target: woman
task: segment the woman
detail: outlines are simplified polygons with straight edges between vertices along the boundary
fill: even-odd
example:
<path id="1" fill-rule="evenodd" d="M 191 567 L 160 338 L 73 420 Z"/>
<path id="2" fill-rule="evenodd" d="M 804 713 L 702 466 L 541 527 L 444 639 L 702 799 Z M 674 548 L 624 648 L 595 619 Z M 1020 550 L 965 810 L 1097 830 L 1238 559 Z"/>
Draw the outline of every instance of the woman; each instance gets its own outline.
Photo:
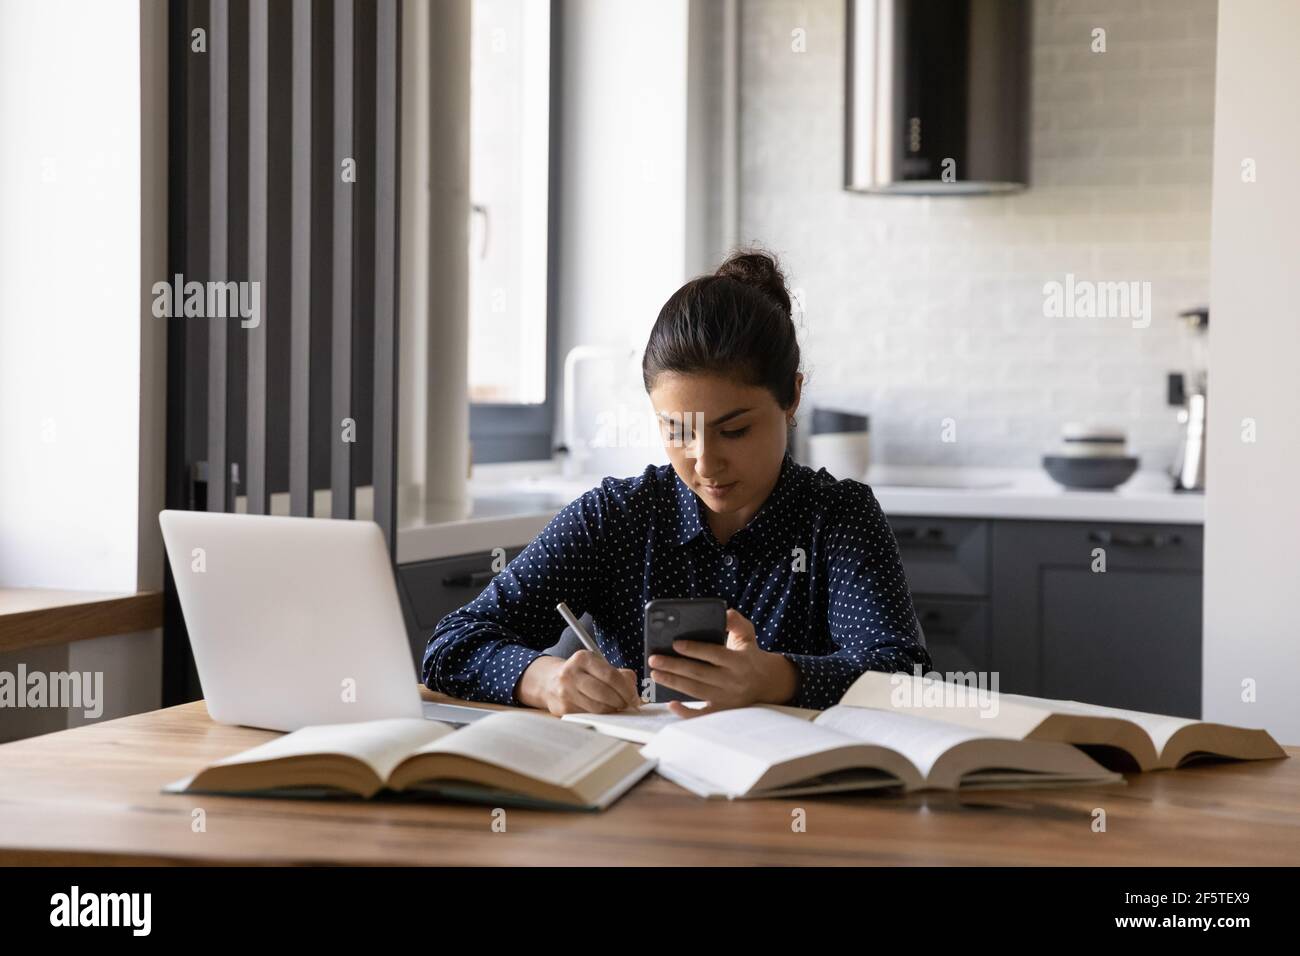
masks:
<path id="1" fill-rule="evenodd" d="M 789 295 L 776 261 L 764 252 L 743 252 L 732 255 L 714 274 L 690 280 L 666 302 L 652 330 L 643 358 L 643 381 L 662 427 L 671 466 L 649 466 L 633 479 L 608 478 L 563 509 L 475 600 L 439 621 L 426 650 L 422 678 L 427 687 L 461 698 L 546 708 L 553 714 L 614 711 L 637 706 L 643 677 L 708 702 L 700 709 L 669 703 L 680 717 L 764 702 L 818 708 L 831 707 L 862 672 L 930 669 L 894 537 L 869 486 L 794 463 L 787 450 L 788 427 L 794 425 L 803 381 Z M 723 597 L 728 604 L 726 646 L 679 640 L 673 648 L 685 657 L 651 656 L 651 674 L 643 675 L 643 607 L 651 598 Z M 563 623 L 555 609 L 559 601 L 594 618 L 592 634 L 608 661 L 583 649 L 566 659 L 541 653 L 557 641 Z"/>

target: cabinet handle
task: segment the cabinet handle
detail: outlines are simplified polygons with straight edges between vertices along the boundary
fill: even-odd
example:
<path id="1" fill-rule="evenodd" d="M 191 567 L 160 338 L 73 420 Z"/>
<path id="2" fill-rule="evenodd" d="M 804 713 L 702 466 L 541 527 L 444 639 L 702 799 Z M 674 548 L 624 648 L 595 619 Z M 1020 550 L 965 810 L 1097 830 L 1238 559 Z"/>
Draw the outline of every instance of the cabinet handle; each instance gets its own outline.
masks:
<path id="1" fill-rule="evenodd" d="M 916 544 L 942 544 L 944 537 L 944 528 L 932 526 L 923 528 L 913 527 L 904 527 L 894 531 L 895 539 L 901 543 L 905 542 Z"/>
<path id="2" fill-rule="evenodd" d="M 493 579 L 494 575 L 492 571 L 475 571 L 442 577 L 442 585 L 448 587 L 484 587 Z"/>
<path id="3" fill-rule="evenodd" d="M 1132 534 L 1120 532 L 1112 532 L 1108 530 L 1094 530 L 1089 532 L 1088 537 L 1091 542 L 1106 545 L 1113 545 L 1129 547 L 1161 548 L 1167 546 L 1178 546 L 1183 542 L 1179 534 L 1151 533 L 1140 533 Z"/>

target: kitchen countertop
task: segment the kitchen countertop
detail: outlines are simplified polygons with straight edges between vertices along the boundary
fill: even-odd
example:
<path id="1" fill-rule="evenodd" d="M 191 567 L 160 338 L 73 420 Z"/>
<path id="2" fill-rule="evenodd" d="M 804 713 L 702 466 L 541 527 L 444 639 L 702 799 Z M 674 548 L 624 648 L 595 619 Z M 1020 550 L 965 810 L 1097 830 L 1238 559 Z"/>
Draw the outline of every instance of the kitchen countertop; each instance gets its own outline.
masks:
<path id="1" fill-rule="evenodd" d="M 887 515 L 1078 521 L 1082 520 L 1153 523 L 1202 524 L 1204 519 L 1204 494 L 1172 491 L 1171 478 L 1158 471 L 1139 472 L 1115 490 L 1080 490 L 1063 488 L 1040 469 L 975 469 L 911 468 L 880 466 L 869 471 L 867 481 Z"/>
<path id="2" fill-rule="evenodd" d="M 1167 475 L 1157 471 L 1140 472 L 1113 492 L 1063 489 L 1039 469 L 1009 469 L 873 466 L 865 476 L 887 516 L 905 516 L 1189 524 L 1204 523 L 1204 494 L 1173 492 Z M 561 508 L 600 481 L 599 475 L 564 476 L 558 460 L 477 466 L 468 485 L 469 498 L 459 517 L 449 520 L 443 514 L 436 520 L 408 519 L 398 531 L 397 562 L 403 564 L 522 546 L 532 540 Z"/>

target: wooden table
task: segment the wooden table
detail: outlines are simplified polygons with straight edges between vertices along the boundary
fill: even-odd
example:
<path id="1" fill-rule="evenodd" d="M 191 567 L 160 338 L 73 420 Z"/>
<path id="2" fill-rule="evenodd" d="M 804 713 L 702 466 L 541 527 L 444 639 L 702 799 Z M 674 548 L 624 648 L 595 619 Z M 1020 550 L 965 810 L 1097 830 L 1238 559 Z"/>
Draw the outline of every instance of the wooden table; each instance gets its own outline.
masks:
<path id="1" fill-rule="evenodd" d="M 859 865 L 864 864 L 1055 865 L 1300 865 L 1300 760 L 1210 764 L 1128 777 L 1128 786 L 965 794 L 837 795 L 731 803 L 704 801 L 652 774 L 607 811 L 594 814 L 507 809 L 506 832 L 492 832 L 491 807 L 460 804 L 260 799 L 162 794 L 161 785 L 274 736 L 271 732 L 213 724 L 202 701 L 0 745 L 0 864 L 303 863 L 445 865 Z M 1092 832 L 1093 808 L 1106 810 L 1106 833 Z M 794 832 L 792 822 L 799 807 L 806 813 L 806 832 Z M 204 810 L 206 829 L 194 833 L 194 809 Z M 422 690 L 427 699 L 446 699 Z"/>

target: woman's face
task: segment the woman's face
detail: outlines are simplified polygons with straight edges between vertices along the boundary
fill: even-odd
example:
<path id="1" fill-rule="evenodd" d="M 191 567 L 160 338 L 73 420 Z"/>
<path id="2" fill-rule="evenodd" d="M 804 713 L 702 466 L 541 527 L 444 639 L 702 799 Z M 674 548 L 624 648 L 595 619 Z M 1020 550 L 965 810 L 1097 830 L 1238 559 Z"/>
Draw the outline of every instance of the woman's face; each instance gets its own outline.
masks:
<path id="1" fill-rule="evenodd" d="M 786 448 L 787 420 L 798 407 L 802 376 L 796 375 L 795 398 L 790 409 L 782 409 L 769 389 L 744 384 L 711 374 L 663 372 L 656 379 L 649 396 L 657 416 L 666 451 L 677 475 L 715 514 L 732 516 L 738 529 L 758 510 L 776 483 Z"/>

